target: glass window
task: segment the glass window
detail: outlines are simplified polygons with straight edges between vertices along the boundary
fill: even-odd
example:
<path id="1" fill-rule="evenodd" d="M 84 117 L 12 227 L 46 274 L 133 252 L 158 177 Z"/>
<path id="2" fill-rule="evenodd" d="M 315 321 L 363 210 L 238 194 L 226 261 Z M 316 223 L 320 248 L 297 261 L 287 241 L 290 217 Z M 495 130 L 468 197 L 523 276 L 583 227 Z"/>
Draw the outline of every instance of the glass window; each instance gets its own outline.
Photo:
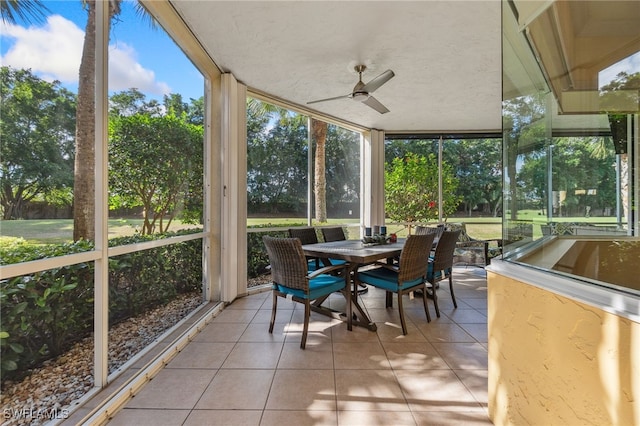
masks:
<path id="1" fill-rule="evenodd" d="M 109 139 L 111 186 L 109 196 L 110 222 L 99 230 L 95 222 L 96 188 L 108 187 L 95 172 L 97 161 L 107 161 L 94 151 L 96 138 L 95 87 L 100 84 L 92 63 L 84 61 L 84 40 L 91 38 L 86 19 L 102 2 L 48 1 L 3 3 L 0 37 L 2 114 L 0 120 L 2 139 L 0 146 L 1 209 L 0 264 L 4 276 L 0 283 L 2 395 L 12 395 L 4 408 L 21 418 L 8 419 L 10 424 L 41 420 L 23 418 L 26 411 L 64 419 L 73 403 L 102 382 L 102 365 L 93 365 L 103 354 L 94 354 L 94 341 L 105 331 L 93 327 L 98 296 L 93 289 L 106 287 L 94 269 L 109 263 L 109 303 L 97 308 L 109 313 L 109 373 L 113 373 L 180 320 L 194 311 L 203 301 L 202 237 L 203 201 L 203 148 L 204 86 L 203 77 L 165 32 L 136 13 L 137 2 L 112 2 L 118 9 L 112 20 L 109 49 Z M 110 250 L 118 252 L 109 260 L 105 251 L 94 250 L 95 237 L 108 230 Z M 27 13 L 14 13 L 15 21 L 5 12 L 13 7 Z M 88 42 L 86 49 L 95 48 L 95 43 Z"/>
<path id="2" fill-rule="evenodd" d="M 429 138 L 419 136 L 413 137 L 388 135 L 385 144 L 385 160 L 388 174 L 395 167 L 393 162 L 413 156 L 424 159 L 424 170 L 420 171 L 425 188 L 417 192 L 418 196 L 422 197 L 418 203 L 412 203 L 414 197 L 407 193 L 406 184 L 417 181 L 410 173 L 405 176 L 410 180 L 399 185 L 399 193 L 411 196 L 408 200 L 397 202 L 397 196 L 391 193 L 393 182 L 387 177 L 387 195 L 386 210 L 388 223 L 407 224 L 436 224 L 440 218 L 438 209 L 439 197 L 438 172 L 442 169 L 442 222 L 463 222 L 469 235 L 481 239 L 499 239 L 501 235 L 502 195 L 501 148 L 500 139 L 491 134 L 484 137 L 453 135 L 445 135 Z M 442 165 L 438 167 L 439 147 L 442 146 Z M 410 210 L 404 207 L 411 206 Z"/>
<path id="3" fill-rule="evenodd" d="M 183 242 L 167 242 L 159 247 L 149 248 L 153 241 L 200 232 L 203 227 L 204 82 L 202 76 L 186 56 L 161 27 L 153 23 L 150 16 L 133 2 L 119 2 L 119 14 L 112 20 L 109 51 L 109 113 L 108 154 L 109 189 L 109 245 L 127 253 L 111 257 L 109 263 L 109 369 L 110 373 L 143 350 L 161 335 L 203 302 L 202 240 L 198 238 Z M 169 57 L 171 66 L 167 67 Z"/>
<path id="4" fill-rule="evenodd" d="M 503 60 L 504 64 L 503 106 L 505 197 L 504 203 L 505 259 L 526 264 L 593 283 L 640 294 L 640 288 L 631 266 L 640 260 L 640 242 L 638 238 L 638 124 L 640 77 L 640 54 L 637 50 L 637 38 L 640 21 L 637 5 L 621 1 L 597 2 L 554 2 L 534 16 L 527 16 L 530 11 L 519 2 L 504 2 Z M 516 19 L 528 28 L 524 31 L 517 30 Z M 532 234 L 522 233 L 523 226 L 532 229 Z"/>
<path id="5" fill-rule="evenodd" d="M 359 238 L 360 204 L 360 154 L 361 134 L 318 119 L 311 119 L 305 115 L 250 97 L 247 101 L 247 182 L 248 270 L 249 286 L 265 283 L 260 277 L 268 264 L 268 258 L 261 239 L 265 232 L 284 237 L 289 227 L 314 225 L 318 227 L 342 225 L 348 238 Z"/>

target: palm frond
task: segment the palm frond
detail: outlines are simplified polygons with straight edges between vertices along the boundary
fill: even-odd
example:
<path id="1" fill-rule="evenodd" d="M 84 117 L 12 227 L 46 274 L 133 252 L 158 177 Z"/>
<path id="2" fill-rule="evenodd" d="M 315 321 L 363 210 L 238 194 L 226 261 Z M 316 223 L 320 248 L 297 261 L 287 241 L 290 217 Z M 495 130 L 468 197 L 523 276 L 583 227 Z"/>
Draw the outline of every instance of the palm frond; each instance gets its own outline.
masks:
<path id="1" fill-rule="evenodd" d="M 47 14 L 51 11 L 43 4 L 42 0 L 0 0 L 0 12 L 1 18 L 4 22 L 14 24 L 19 20 L 29 23 L 35 22 L 36 23 L 45 22 Z"/>

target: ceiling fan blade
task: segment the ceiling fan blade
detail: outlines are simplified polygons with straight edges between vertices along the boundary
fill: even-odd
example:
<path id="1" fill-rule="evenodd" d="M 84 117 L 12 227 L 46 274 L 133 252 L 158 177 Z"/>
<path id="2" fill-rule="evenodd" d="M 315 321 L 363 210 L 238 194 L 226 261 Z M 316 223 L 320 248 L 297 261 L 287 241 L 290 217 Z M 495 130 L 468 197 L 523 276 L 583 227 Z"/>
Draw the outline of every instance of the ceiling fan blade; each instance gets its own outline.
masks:
<path id="1" fill-rule="evenodd" d="M 340 99 L 347 98 L 351 97 L 351 94 L 347 94 L 349 95 L 345 95 L 336 97 L 328 98 L 317 100 L 307 102 L 307 104 L 311 104 L 323 102 L 328 101 L 336 100 Z"/>
<path id="2" fill-rule="evenodd" d="M 381 86 L 391 79 L 396 74 L 391 70 L 387 70 L 364 85 L 360 90 L 370 93 L 372 93 Z"/>
<path id="3" fill-rule="evenodd" d="M 389 112 L 389 109 L 388 109 L 376 99 L 372 96 L 370 96 L 365 100 L 361 102 L 372 108 L 381 114 L 383 114 Z"/>

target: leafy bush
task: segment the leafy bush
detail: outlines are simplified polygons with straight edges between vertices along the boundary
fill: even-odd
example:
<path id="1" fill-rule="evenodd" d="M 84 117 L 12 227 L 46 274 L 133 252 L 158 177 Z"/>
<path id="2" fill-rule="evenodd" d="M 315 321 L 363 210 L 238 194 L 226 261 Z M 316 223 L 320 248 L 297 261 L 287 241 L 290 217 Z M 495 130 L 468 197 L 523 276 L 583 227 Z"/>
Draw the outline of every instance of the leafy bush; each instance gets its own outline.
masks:
<path id="1" fill-rule="evenodd" d="M 248 278 L 254 278 L 266 272 L 266 268 L 269 264 L 269 259 L 262 238 L 265 235 L 276 237 L 284 237 L 288 236 L 287 229 L 273 231 L 248 232 L 247 236 L 247 270 Z M 304 226 L 304 224 L 286 224 L 282 225 L 264 224 L 262 225 L 253 226 L 250 228 L 267 228 L 284 227 L 289 228 L 293 226 Z"/>
<path id="2" fill-rule="evenodd" d="M 25 373 L 29 369 L 68 350 L 75 342 L 89 335 L 93 331 L 94 303 L 94 264 L 90 262 L 62 267 L 0 281 L 0 303 L 1 307 L 0 348 L 2 379 L 15 377 Z M 202 291 L 202 241 L 197 239 L 117 256 L 109 259 L 109 321 L 113 324 L 169 302 L 178 294 Z M 35 246 L 20 240 L 3 242 L 0 248 L 0 264 L 10 264 L 45 258 L 55 257 L 92 250 L 93 243 L 85 241 L 57 245 Z M 123 237 L 109 240 L 110 246 L 126 245 L 176 235 L 176 233 L 162 235 Z"/>

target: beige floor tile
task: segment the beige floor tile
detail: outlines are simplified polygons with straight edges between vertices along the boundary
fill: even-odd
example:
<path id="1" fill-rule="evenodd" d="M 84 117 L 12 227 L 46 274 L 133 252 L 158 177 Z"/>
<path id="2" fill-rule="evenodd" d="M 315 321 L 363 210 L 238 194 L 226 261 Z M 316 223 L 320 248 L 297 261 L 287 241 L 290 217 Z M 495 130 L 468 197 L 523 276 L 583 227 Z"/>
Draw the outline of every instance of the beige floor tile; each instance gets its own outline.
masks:
<path id="1" fill-rule="evenodd" d="M 383 342 L 382 344 L 393 370 L 418 370 L 441 369 L 448 369 L 449 367 L 431 344 L 427 342 L 418 343 L 408 342 Z"/>
<path id="2" fill-rule="evenodd" d="M 334 426 L 338 425 L 337 416 L 337 411 L 328 411 L 306 410 L 302 411 L 286 410 L 265 410 L 261 420 L 260 426 L 281 426 L 285 425 L 306 426 Z"/>
<path id="3" fill-rule="evenodd" d="M 396 426 L 408 426 L 416 424 L 413 414 L 407 411 L 338 411 L 339 426 L 387 426 L 391 425 Z"/>
<path id="4" fill-rule="evenodd" d="M 488 410 L 488 370 L 454 370 L 455 373 L 480 404 Z"/>
<path id="5" fill-rule="evenodd" d="M 450 296 L 448 288 L 448 283 L 446 290 L 442 289 L 438 290 L 438 305 L 441 312 L 447 314 L 454 311 L 456 309 Z M 435 311 L 435 307 L 433 307 L 434 313 Z M 431 299 L 428 301 L 433 302 Z M 430 305 L 434 305 L 432 302 Z"/>
<path id="6" fill-rule="evenodd" d="M 224 309 L 221 313 L 212 320 L 212 322 L 217 323 L 250 323 L 257 313 L 257 309 Z"/>
<path id="7" fill-rule="evenodd" d="M 486 413 L 474 411 L 466 412 L 462 411 L 440 412 L 430 411 L 428 412 L 414 412 L 413 414 L 416 420 L 416 425 L 421 426 L 481 426 L 492 425 L 493 423 L 489 419 Z"/>
<path id="8" fill-rule="evenodd" d="M 459 308 L 455 309 L 451 312 L 447 314 L 451 319 L 457 323 L 481 323 L 487 324 L 487 317 L 476 309 L 463 309 Z"/>
<path id="9" fill-rule="evenodd" d="M 261 343 L 263 342 L 238 342 L 235 346 L 223 364 L 221 368 L 230 369 L 275 369 L 282 351 L 283 342 Z"/>
<path id="10" fill-rule="evenodd" d="M 125 408 L 117 413 L 108 423 L 111 426 L 128 426 L 132 425 L 143 426 L 181 425 L 185 420 L 189 414 L 189 410 L 157 409 L 145 409 Z"/>
<path id="11" fill-rule="evenodd" d="M 407 317 L 420 327 L 430 324 L 435 323 L 435 324 L 442 323 L 450 323 L 454 322 L 454 321 L 441 311 L 441 317 L 438 318 L 436 315 L 435 308 L 433 304 L 430 299 L 429 304 L 429 310 L 431 317 L 431 322 L 429 323 L 427 322 L 425 313 L 423 308 L 417 309 L 414 308 L 406 310 Z"/>
<path id="12" fill-rule="evenodd" d="M 338 410 L 373 411 L 408 411 L 409 407 L 392 371 L 378 370 L 345 370 L 336 372 L 336 395 L 338 403 Z"/>
<path id="13" fill-rule="evenodd" d="M 464 299 L 464 303 L 470 307 L 475 309 L 482 310 L 486 310 L 487 308 L 487 299 L 486 297 L 482 297 L 480 298 L 468 298 Z"/>
<path id="14" fill-rule="evenodd" d="M 310 319 L 307 336 L 307 343 L 318 344 L 325 342 L 331 342 L 331 324 L 323 320 L 319 321 L 314 319 Z M 285 338 L 285 342 L 289 343 L 293 343 L 297 342 L 299 346 L 301 340 L 304 326 L 301 318 L 299 322 L 293 320 L 287 324 L 277 323 L 274 326 L 274 333 L 282 333 Z"/>
<path id="15" fill-rule="evenodd" d="M 404 370 L 395 372 L 398 381 L 412 411 L 485 411 L 477 401 L 452 370 L 436 370 L 414 371 Z"/>
<path id="16" fill-rule="evenodd" d="M 477 341 L 481 343 L 488 343 L 488 333 L 487 322 L 480 324 L 469 324 L 463 323 L 458 325 L 462 328 Z"/>
<path id="17" fill-rule="evenodd" d="M 488 366 L 488 353 L 486 347 L 478 343 L 433 343 L 433 346 L 452 369 L 474 369 L 487 370 Z"/>
<path id="18" fill-rule="evenodd" d="M 141 389 L 141 391 L 127 404 L 127 408 L 147 408 L 170 409 L 190 409 L 194 407 L 199 398 L 211 381 L 217 370 L 193 369 L 175 369 L 165 368 Z"/>
<path id="19" fill-rule="evenodd" d="M 367 311 L 370 319 L 374 322 L 389 322 L 393 323 L 400 324 L 400 316 L 397 305 L 395 302 L 393 308 L 368 308 Z"/>
<path id="20" fill-rule="evenodd" d="M 308 341 L 305 349 L 302 350 L 298 342 L 285 343 L 278 364 L 278 369 L 333 369 L 333 348 L 329 341 L 318 344 Z"/>
<path id="21" fill-rule="evenodd" d="M 243 342 L 284 342 L 285 336 L 283 329 L 280 325 L 274 327 L 273 332 L 269 334 L 269 323 L 257 323 L 253 322 L 248 325 L 244 332 L 238 341 Z"/>
<path id="22" fill-rule="evenodd" d="M 306 350 L 299 349 L 304 306 L 279 299 L 274 335 L 268 333 L 272 299 L 271 292 L 258 293 L 236 300 L 207 325 L 182 352 L 135 396 L 113 420 L 112 424 L 195 425 L 221 424 L 238 425 L 413 425 L 490 425 L 487 415 L 487 379 L 486 282 L 479 268 L 456 268 L 454 275 L 459 308 L 454 309 L 446 282 L 439 291 L 442 318 L 436 318 L 432 300 L 428 301 L 433 322 L 427 323 L 421 299 L 404 297 L 408 334 L 402 335 L 395 296 L 393 308 L 385 309 L 384 291 L 372 287 L 359 298 L 369 315 L 376 320 L 377 331 L 373 332 L 364 327 L 355 327 L 349 332 L 345 323 L 316 313 L 312 314 Z M 323 304 L 337 310 L 344 310 L 344 297 L 333 293 Z"/>
<path id="23" fill-rule="evenodd" d="M 187 346 L 168 363 L 168 368 L 180 368 L 191 369 L 195 368 L 204 369 L 218 369 L 226 359 L 235 345 L 235 343 L 227 342 L 208 343 L 202 342 L 192 342 Z"/>
<path id="24" fill-rule="evenodd" d="M 206 409 L 241 410 L 263 410 L 269 393 L 275 370 L 245 369 L 230 369 L 228 370 L 219 370 L 208 388 L 202 394 L 195 408 L 198 410 Z"/>
<path id="25" fill-rule="evenodd" d="M 332 339 L 334 343 L 339 342 L 361 342 L 366 343 L 377 342 L 379 341 L 377 333 L 370 330 L 366 327 L 358 326 L 354 325 L 351 331 L 348 330 L 346 324 L 344 326 L 332 327 L 331 332 Z"/>
<path id="26" fill-rule="evenodd" d="M 245 426 L 256 426 L 260 425 L 260 421 L 262 414 L 262 410 L 193 410 L 189 415 L 184 423 L 184 426 L 210 426 L 222 425 Z"/>
<path id="27" fill-rule="evenodd" d="M 195 336 L 193 342 L 207 342 L 211 343 L 220 342 L 230 342 L 235 343 L 245 331 L 248 325 L 247 323 L 232 323 L 212 322 L 205 327 L 199 334 Z"/>
<path id="28" fill-rule="evenodd" d="M 271 297 L 271 293 L 265 293 L 256 294 L 251 296 L 247 296 L 236 299 L 233 303 L 227 306 L 226 309 L 261 309 L 265 302 L 267 297 Z M 271 306 L 270 304 L 267 306 Z"/>
<path id="29" fill-rule="evenodd" d="M 266 405 L 266 409 L 271 410 L 326 410 L 335 411 L 336 407 L 335 386 L 333 374 L 327 374 L 327 370 L 277 370 L 275 374 L 269 395 Z"/>
<path id="30" fill-rule="evenodd" d="M 453 323 L 446 323 L 432 322 L 425 325 L 418 325 L 418 327 L 429 342 L 475 342 L 475 339 L 457 324 Z"/>
<path id="31" fill-rule="evenodd" d="M 257 323 L 270 324 L 272 312 L 271 309 L 259 309 L 254 317 L 251 322 L 253 323 Z M 293 313 L 293 309 L 277 309 L 275 323 L 286 323 L 290 322 Z"/>
<path id="32" fill-rule="evenodd" d="M 387 358 L 381 343 L 377 342 L 358 342 L 354 343 L 334 343 L 334 364 L 336 370 L 367 369 L 375 370 L 386 369 L 390 369 L 391 366 Z"/>
<path id="33" fill-rule="evenodd" d="M 378 337 L 381 342 L 425 342 L 427 341 L 425 337 L 418 328 L 408 317 L 406 318 L 407 324 L 407 334 L 403 336 L 403 334 L 400 322 L 397 323 L 381 322 L 376 323 L 377 327 L 377 331 L 376 332 Z M 423 320 L 426 324 L 426 319 Z"/>

